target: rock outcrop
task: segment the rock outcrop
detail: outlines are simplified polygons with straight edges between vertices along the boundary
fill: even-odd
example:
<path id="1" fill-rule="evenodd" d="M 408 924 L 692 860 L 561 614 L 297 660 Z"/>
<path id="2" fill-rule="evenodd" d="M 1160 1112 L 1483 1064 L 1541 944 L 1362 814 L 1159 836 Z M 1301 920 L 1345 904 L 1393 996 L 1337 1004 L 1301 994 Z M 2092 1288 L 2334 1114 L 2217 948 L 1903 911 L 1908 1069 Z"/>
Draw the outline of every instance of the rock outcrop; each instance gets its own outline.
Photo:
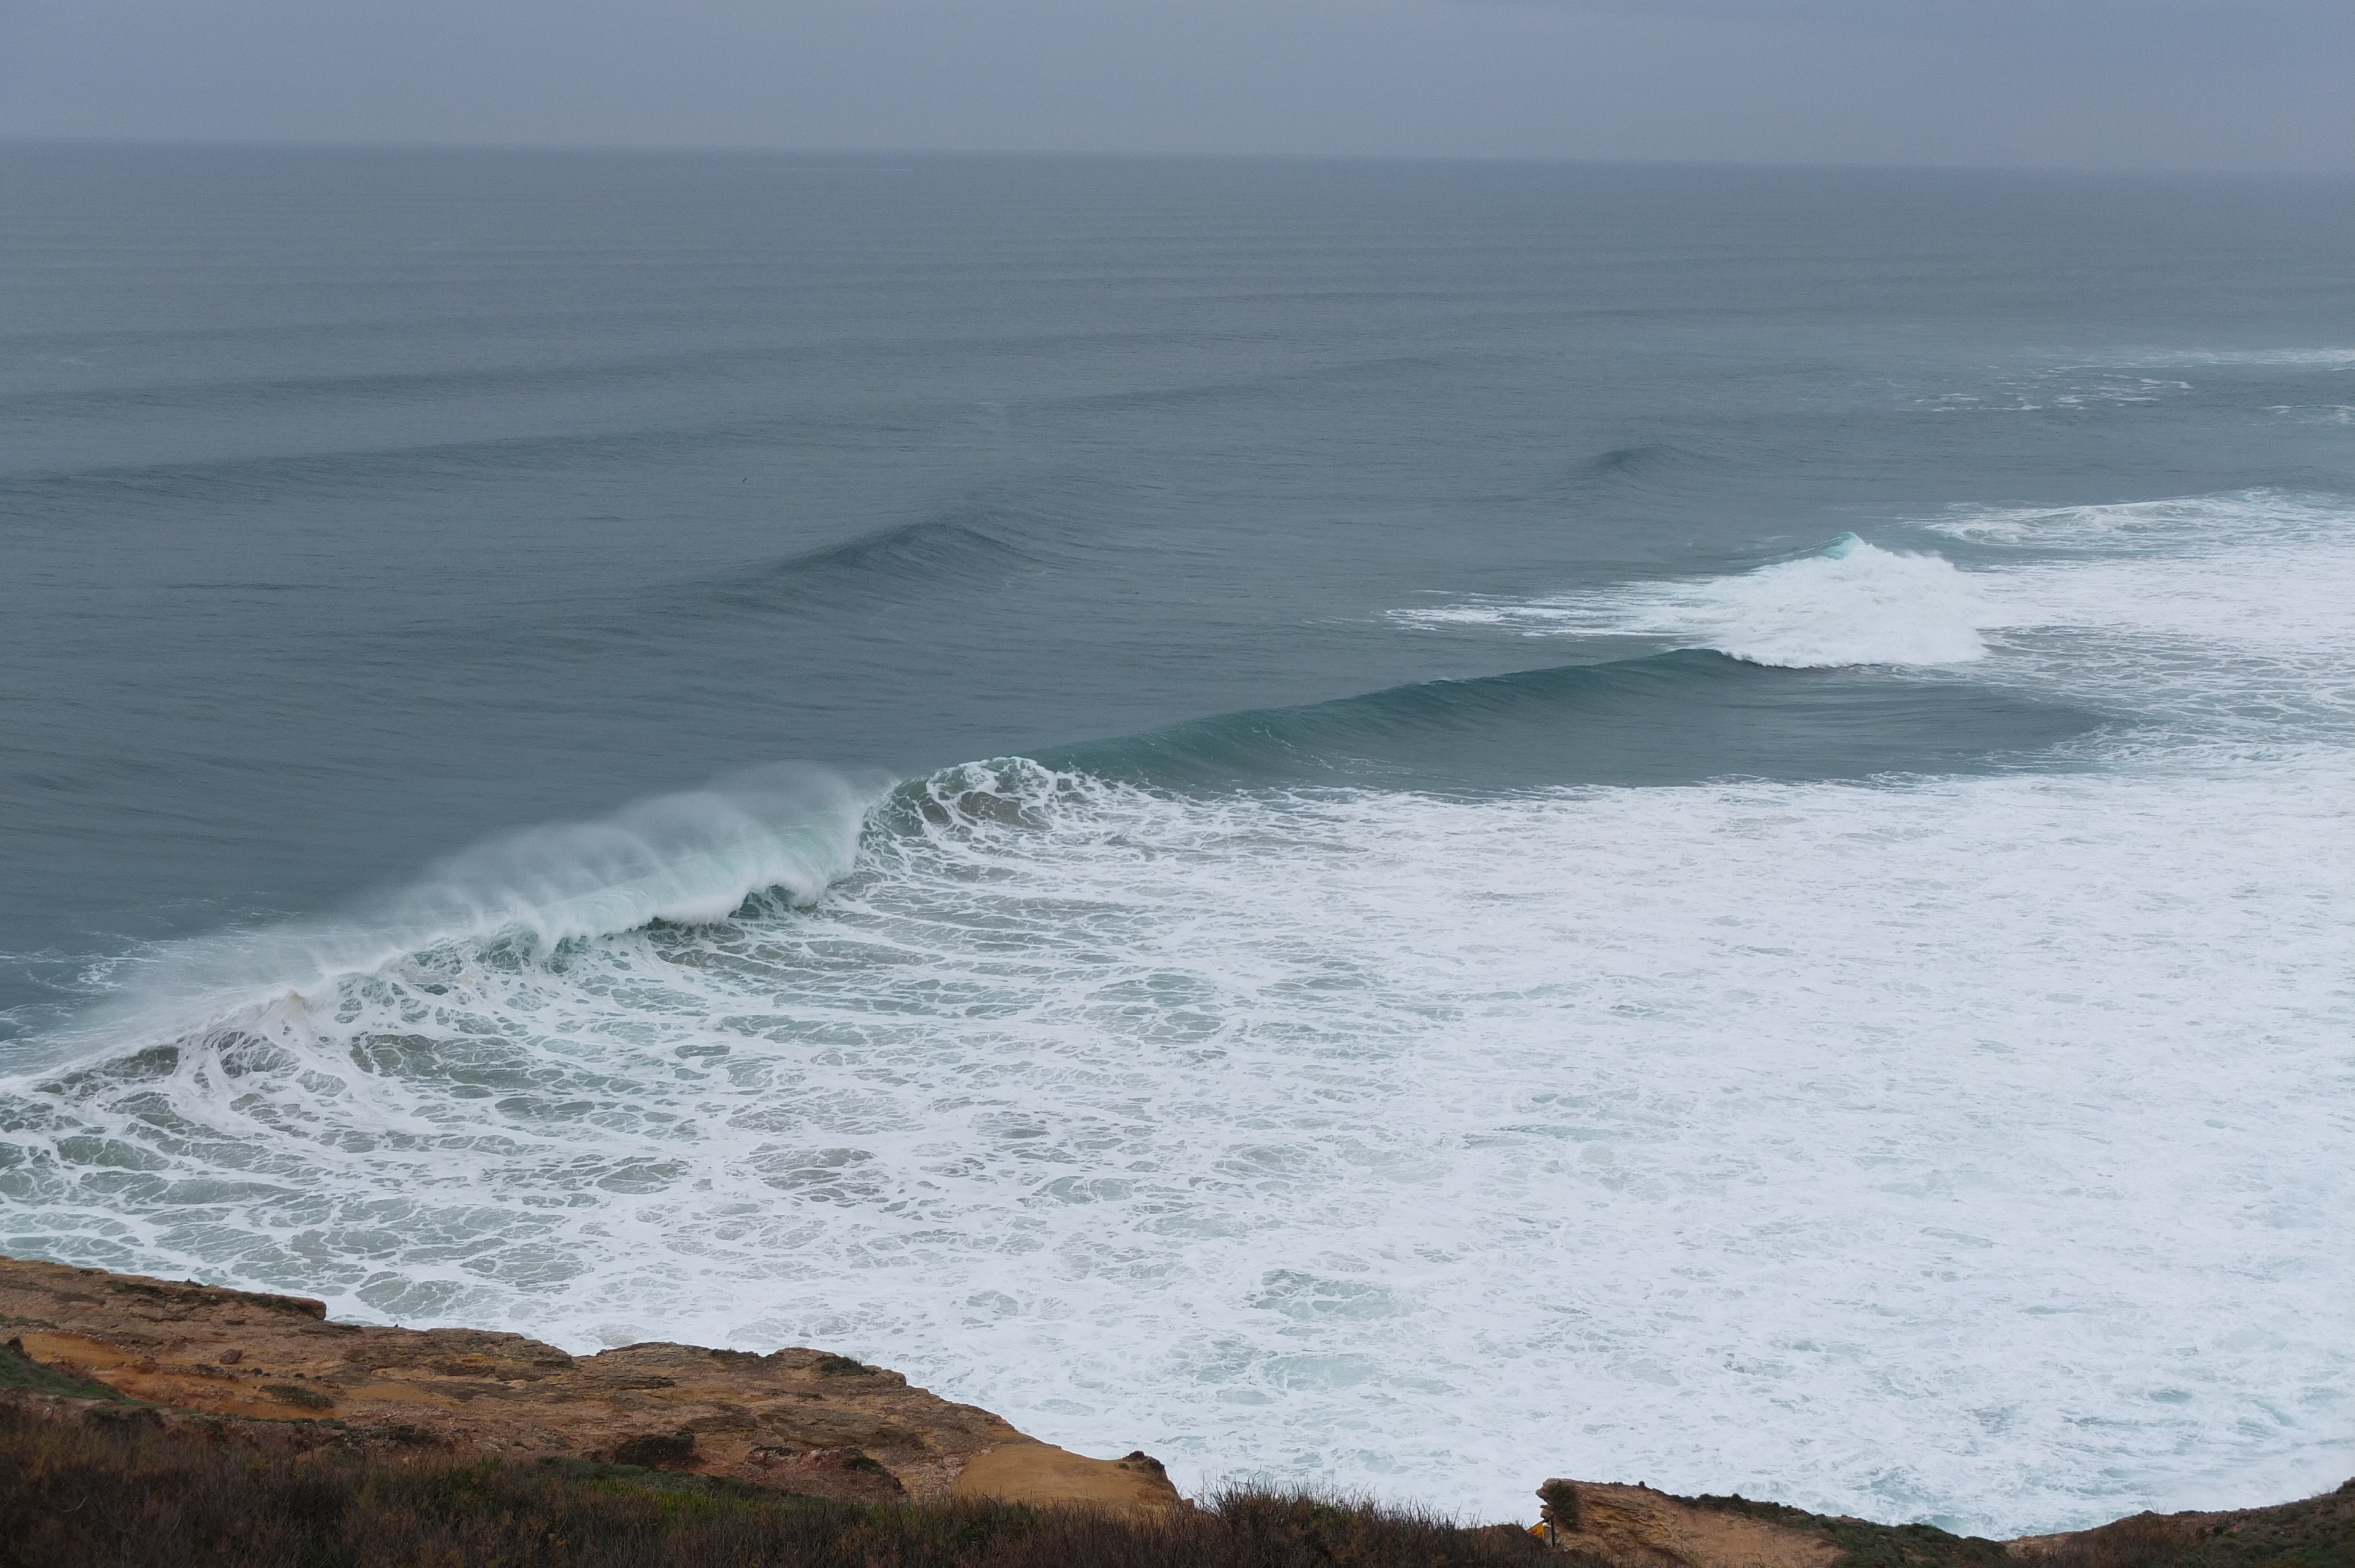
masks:
<path id="1" fill-rule="evenodd" d="M 322 1301 L 0 1257 L 0 1328 L 16 1356 L 53 1375 L 18 1378 L 0 1397 L 54 1404 L 80 1392 L 131 1401 L 165 1421 L 273 1425 L 276 1444 L 304 1437 L 349 1446 L 589 1459 L 731 1478 L 808 1495 L 867 1501 L 971 1497 L 1147 1514 L 1187 1507 L 1157 1463 L 1139 1452 L 1119 1461 L 1087 1458 L 1028 1436 L 988 1411 L 940 1399 L 893 1372 L 820 1350 L 790 1347 L 766 1355 L 656 1341 L 579 1357 L 520 1335 L 464 1329 L 410 1330 L 330 1322 Z"/>
<path id="2" fill-rule="evenodd" d="M 2355 1563 L 2355 1479 L 2321 1497 L 2261 1509 L 2220 1512 L 2138 1515 L 2086 1531 L 2000 1541 L 1955 1535 L 1927 1524 L 1884 1525 L 1848 1516 L 1827 1516 L 1739 1496 L 1679 1498 L 1641 1487 L 1555 1480 L 1538 1489 L 1545 1518 L 1535 1532 L 1582 1568 L 1851 1568 L 1859 1563 L 1907 1568 L 2228 1568 L 2257 1563 L 2313 1565 Z"/>
<path id="3" fill-rule="evenodd" d="M 1748 1514 L 1714 1510 L 1641 1486 L 1552 1480 L 1539 1490 L 1545 1506 L 1544 1539 L 1563 1552 L 1608 1563 L 1619 1568 L 1829 1568 L 1844 1555 L 1841 1548 L 1816 1534 Z"/>

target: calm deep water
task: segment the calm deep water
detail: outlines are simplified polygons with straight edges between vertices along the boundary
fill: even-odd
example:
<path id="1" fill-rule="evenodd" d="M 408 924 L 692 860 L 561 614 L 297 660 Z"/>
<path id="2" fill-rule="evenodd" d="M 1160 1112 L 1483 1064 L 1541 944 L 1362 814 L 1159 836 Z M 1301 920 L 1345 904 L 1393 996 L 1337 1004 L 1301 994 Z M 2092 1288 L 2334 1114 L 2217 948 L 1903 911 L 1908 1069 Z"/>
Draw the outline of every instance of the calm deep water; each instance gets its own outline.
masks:
<path id="1" fill-rule="evenodd" d="M 352 1319 L 510 1327 L 578 1349 L 649 1339 L 844 1350 L 1083 1451 L 1151 1450 L 1187 1485 L 1252 1473 L 1526 1519 L 1543 1476 L 1636 1480 L 1997 1534 L 2302 1495 L 2355 1471 L 2355 1077 L 2348 980 L 2355 831 L 2355 185 L 2341 181 L 1390 163 L 12 147 L 0 161 L 0 1252 L 320 1295 Z"/>

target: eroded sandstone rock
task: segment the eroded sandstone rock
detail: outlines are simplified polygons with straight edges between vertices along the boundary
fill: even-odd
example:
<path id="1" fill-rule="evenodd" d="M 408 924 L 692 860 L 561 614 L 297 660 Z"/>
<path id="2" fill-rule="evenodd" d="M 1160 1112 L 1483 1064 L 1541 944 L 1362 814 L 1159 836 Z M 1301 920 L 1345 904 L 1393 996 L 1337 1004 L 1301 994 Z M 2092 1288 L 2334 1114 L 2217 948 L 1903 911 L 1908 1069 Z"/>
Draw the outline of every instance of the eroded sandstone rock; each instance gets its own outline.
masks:
<path id="1" fill-rule="evenodd" d="M 1705 1509 L 1646 1487 L 1552 1479 L 1540 1489 L 1550 1517 L 1546 1539 L 1561 1552 L 1604 1560 L 1618 1568 L 1830 1568 L 1844 1553 L 1821 1537 L 1748 1516 Z"/>
<path id="2" fill-rule="evenodd" d="M 321 1301 L 0 1257 L 0 1325 L 31 1360 L 161 1409 L 248 1423 L 316 1423 L 318 1438 L 374 1447 L 428 1447 L 524 1457 L 565 1457 L 677 1469 L 849 1500 L 932 1499 L 953 1495 L 1150 1513 L 1186 1506 L 1157 1465 L 1140 1455 L 1123 1460 L 1090 1459 L 1031 1438 L 988 1411 L 940 1399 L 895 1373 L 819 1350 L 794 1347 L 762 1354 L 653 1341 L 581 1357 L 520 1335 L 467 1329 L 406 1330 L 330 1322 Z M 7 1395 L 55 1404 L 55 1393 Z"/>
<path id="3" fill-rule="evenodd" d="M 1856 1564 L 1906 1564 L 1910 1568 L 2113 1568 L 2119 1563 L 2336 1563 L 2355 1562 L 2355 1480 L 2322 1496 L 2260 1509 L 2202 1513 L 2142 1514 L 2086 1531 L 2000 1541 L 1955 1535 L 1926 1523 L 1881 1524 L 1849 1516 L 1819 1516 L 1790 1506 L 1735 1496 L 1679 1498 L 1644 1488 L 1550 1479 L 1538 1490 L 1546 1516 L 1535 1531 L 1582 1568 L 1852 1568 Z"/>

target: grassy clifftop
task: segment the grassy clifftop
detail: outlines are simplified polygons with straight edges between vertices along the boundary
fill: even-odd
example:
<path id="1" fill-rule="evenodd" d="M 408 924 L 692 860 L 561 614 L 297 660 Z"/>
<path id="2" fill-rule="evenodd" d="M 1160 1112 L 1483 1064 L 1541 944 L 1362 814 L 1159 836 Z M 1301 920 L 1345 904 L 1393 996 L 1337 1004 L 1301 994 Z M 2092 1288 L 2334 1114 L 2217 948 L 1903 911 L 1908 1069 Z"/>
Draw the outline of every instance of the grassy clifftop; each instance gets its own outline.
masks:
<path id="1" fill-rule="evenodd" d="M 1955 1536 L 1928 1525 L 1883 1526 L 1852 1519 L 1827 1518 L 1782 1505 L 1735 1497 L 1703 1497 L 1681 1499 L 1692 1507 L 1754 1518 L 1817 1537 L 1838 1550 L 1839 1568 L 1988 1568 L 2007 1563 L 2024 1568 L 2355 1568 L 2355 1479 L 2333 1492 L 2300 1501 L 2257 1510 L 2214 1513 L 2141 1514 L 2085 1531 L 2003 1542 Z"/>
<path id="2" fill-rule="evenodd" d="M 110 1404 L 99 1422 L 60 1402 L 45 1412 L 0 1404 L 0 1565 L 10 1568 L 1481 1568 L 1555 1561 L 1529 1535 L 1513 1528 L 1469 1529 L 1412 1514 L 1296 1497 L 1237 1492 L 1201 1510 L 1153 1517 L 986 1501 L 860 1503 L 789 1494 L 743 1482 L 568 1458 L 462 1459 L 429 1452 L 403 1462 L 361 1448 L 270 1446 L 249 1423 L 226 1440 Z"/>

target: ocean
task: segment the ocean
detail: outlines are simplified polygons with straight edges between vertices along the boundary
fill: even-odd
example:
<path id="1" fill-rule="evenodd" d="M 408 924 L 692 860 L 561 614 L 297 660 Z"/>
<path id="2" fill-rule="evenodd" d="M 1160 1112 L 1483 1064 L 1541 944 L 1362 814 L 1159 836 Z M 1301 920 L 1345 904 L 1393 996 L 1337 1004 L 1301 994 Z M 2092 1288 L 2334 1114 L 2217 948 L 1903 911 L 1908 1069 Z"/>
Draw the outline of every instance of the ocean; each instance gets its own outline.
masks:
<path id="1" fill-rule="evenodd" d="M 0 1252 L 319 1296 L 347 1319 L 512 1328 L 579 1350 L 650 1340 L 844 1351 L 1084 1452 L 1152 1451 L 1190 1489 L 1253 1477 L 1526 1520 L 1543 1477 L 1636 1481 L 1996 1534 L 2302 1496 L 2355 1471 L 2350 873 L 2355 873 L 2355 185 L 2344 180 L 1492 164 L 12 145 L 0 151 Z"/>

